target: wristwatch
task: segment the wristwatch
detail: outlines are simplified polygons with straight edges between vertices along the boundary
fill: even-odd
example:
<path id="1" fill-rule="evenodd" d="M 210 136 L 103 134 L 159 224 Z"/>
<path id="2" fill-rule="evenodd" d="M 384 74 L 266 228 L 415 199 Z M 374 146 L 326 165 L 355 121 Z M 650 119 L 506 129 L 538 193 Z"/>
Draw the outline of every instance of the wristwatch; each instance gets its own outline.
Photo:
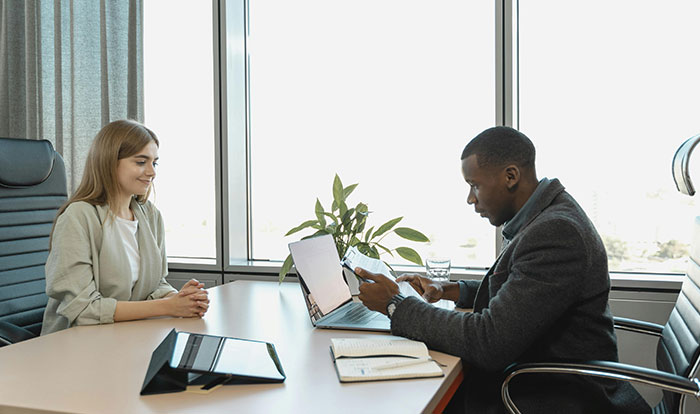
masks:
<path id="1" fill-rule="evenodd" d="M 405 299 L 404 295 L 398 294 L 393 296 L 387 306 L 387 314 L 390 319 L 391 319 L 396 308 L 401 301 Z"/>

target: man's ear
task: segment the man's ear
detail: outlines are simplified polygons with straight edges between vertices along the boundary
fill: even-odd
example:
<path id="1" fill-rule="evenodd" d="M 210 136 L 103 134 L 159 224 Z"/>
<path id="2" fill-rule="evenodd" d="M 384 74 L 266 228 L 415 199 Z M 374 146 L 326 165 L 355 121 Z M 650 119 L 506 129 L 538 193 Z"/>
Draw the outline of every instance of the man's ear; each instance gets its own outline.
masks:
<path id="1" fill-rule="evenodd" d="M 514 164 L 506 166 L 504 171 L 505 175 L 507 189 L 510 191 L 515 191 L 517 188 L 521 178 L 521 171 L 519 167 Z"/>

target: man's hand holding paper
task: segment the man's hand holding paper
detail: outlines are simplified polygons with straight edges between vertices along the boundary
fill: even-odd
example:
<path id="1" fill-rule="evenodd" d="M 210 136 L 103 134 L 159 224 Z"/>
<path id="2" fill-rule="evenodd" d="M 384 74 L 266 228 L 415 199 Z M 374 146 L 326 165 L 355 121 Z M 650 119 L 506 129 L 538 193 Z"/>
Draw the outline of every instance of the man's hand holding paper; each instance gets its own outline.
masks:
<path id="1" fill-rule="evenodd" d="M 342 265 L 353 271 L 358 278 L 363 282 L 375 282 L 375 280 L 365 275 L 368 272 L 375 275 L 383 275 L 391 282 L 398 285 L 398 292 L 394 293 L 400 293 L 406 297 L 411 296 L 417 297 L 425 300 L 417 290 L 407 281 L 396 280 L 392 273 L 391 269 L 381 260 L 369 257 L 361 253 L 356 247 L 352 246 L 347 251 L 342 260 Z M 365 272 L 358 273 L 358 268 Z"/>
<path id="2" fill-rule="evenodd" d="M 425 300 L 431 303 L 437 302 L 443 298 L 443 286 L 440 282 L 436 282 L 428 278 L 423 277 L 417 274 L 403 274 L 395 280 L 401 285 L 403 283 L 409 283 L 412 288 Z"/>

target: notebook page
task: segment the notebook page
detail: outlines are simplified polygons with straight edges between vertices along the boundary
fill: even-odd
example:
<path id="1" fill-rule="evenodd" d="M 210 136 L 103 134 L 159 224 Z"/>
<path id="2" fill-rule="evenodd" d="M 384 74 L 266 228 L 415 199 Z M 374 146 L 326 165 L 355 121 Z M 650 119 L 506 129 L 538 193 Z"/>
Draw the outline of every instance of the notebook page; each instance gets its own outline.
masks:
<path id="1" fill-rule="evenodd" d="M 379 339 L 357 338 L 331 338 L 331 344 L 335 358 L 346 357 L 363 357 L 377 355 L 399 355 L 420 358 L 429 358 L 429 353 L 427 348 L 424 343 L 407 339 L 397 339 L 385 338 Z"/>
<path id="2" fill-rule="evenodd" d="M 341 381 L 359 381 L 391 379 L 425 377 L 434 377 L 444 375 L 440 367 L 433 361 L 427 361 L 422 363 L 393 368 L 389 368 L 379 369 L 383 365 L 393 364 L 399 361 L 404 361 L 406 358 L 386 357 L 378 358 L 344 359 L 339 359 L 335 361 L 337 370 Z"/>

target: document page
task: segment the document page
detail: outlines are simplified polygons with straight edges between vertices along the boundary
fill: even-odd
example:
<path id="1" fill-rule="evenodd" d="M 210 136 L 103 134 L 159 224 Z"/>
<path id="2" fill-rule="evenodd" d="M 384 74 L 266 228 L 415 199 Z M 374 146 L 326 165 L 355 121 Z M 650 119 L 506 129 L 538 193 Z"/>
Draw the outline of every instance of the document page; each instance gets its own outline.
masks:
<path id="1" fill-rule="evenodd" d="M 346 252 L 343 259 L 343 265 L 349 268 L 354 274 L 354 269 L 358 267 L 376 274 L 382 274 L 393 280 L 395 280 L 390 268 L 381 260 L 369 257 L 360 252 L 355 246 L 350 246 Z M 411 296 L 419 298 L 424 301 L 426 300 L 407 282 L 403 281 L 398 283 L 400 292 L 405 297 Z"/>
<path id="2" fill-rule="evenodd" d="M 361 253 L 355 246 L 348 247 L 348 249 L 343 259 L 344 263 L 352 270 L 359 267 L 373 273 L 379 274 L 383 274 L 393 280 L 395 279 L 390 269 L 383 261 L 369 257 Z"/>

